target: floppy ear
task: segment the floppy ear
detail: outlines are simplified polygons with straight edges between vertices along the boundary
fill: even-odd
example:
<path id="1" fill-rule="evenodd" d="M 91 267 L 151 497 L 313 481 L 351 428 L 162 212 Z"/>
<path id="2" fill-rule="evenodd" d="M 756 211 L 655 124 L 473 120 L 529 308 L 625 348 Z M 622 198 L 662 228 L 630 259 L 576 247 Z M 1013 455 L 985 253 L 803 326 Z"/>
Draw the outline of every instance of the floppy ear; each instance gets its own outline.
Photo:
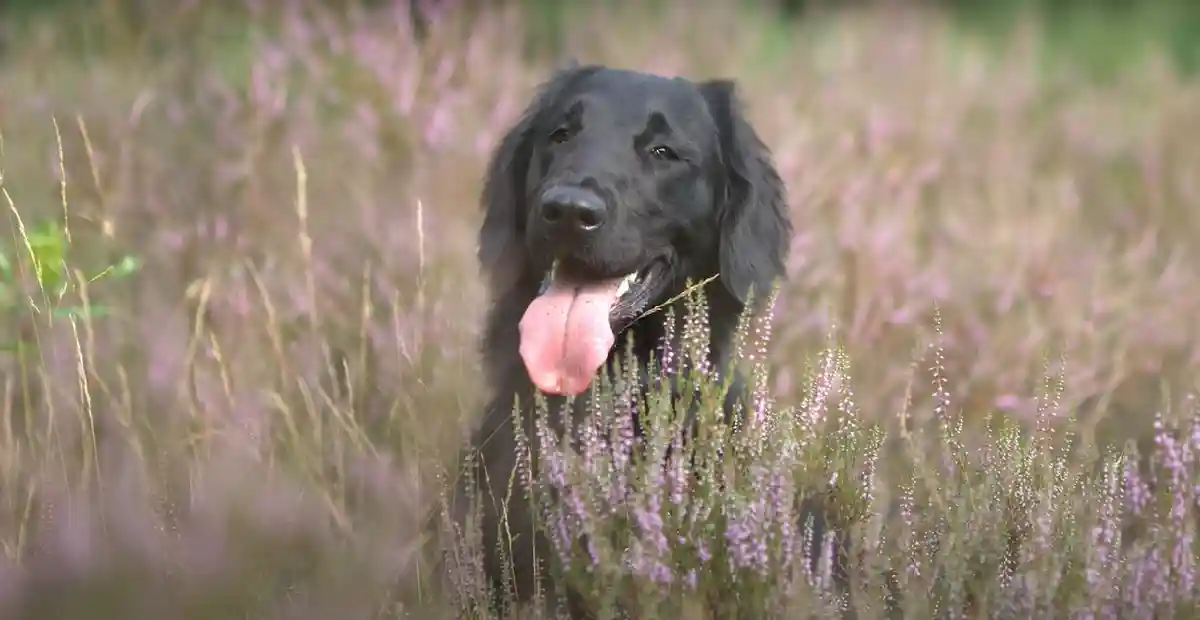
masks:
<path id="1" fill-rule="evenodd" d="M 502 291 L 512 286 L 526 267 L 527 256 L 523 248 L 526 214 L 526 184 L 533 147 L 532 132 L 538 117 L 581 78 L 596 71 L 599 67 L 574 65 L 559 70 L 539 88 L 532 101 L 513 126 L 503 137 L 491 155 L 486 172 L 480 199 L 484 212 L 484 218 L 479 232 L 477 256 L 482 269 L 489 278 L 490 285 Z"/>
<path id="2" fill-rule="evenodd" d="M 717 125 L 720 145 L 721 182 L 717 184 L 720 276 L 726 288 L 744 305 L 753 297 L 761 302 L 769 295 L 777 280 L 784 277 L 792 230 L 786 203 L 785 187 L 771 159 L 771 154 L 744 116 L 734 82 L 729 80 L 715 80 L 700 84 L 699 88 Z"/>

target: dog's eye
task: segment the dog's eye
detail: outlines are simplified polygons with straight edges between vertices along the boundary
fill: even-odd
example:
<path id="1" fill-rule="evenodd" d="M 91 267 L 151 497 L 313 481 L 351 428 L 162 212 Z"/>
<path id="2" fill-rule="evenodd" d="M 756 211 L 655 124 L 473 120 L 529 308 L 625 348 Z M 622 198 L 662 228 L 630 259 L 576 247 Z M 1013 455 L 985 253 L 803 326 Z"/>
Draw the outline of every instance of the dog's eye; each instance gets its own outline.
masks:
<path id="1" fill-rule="evenodd" d="M 551 142 L 555 144 L 561 144 L 567 142 L 571 137 L 571 133 L 567 127 L 559 127 L 551 132 L 548 137 Z"/>
<path id="2" fill-rule="evenodd" d="M 668 146 L 653 146 L 649 152 L 654 158 L 666 161 L 677 161 L 679 158 L 676 152 Z"/>

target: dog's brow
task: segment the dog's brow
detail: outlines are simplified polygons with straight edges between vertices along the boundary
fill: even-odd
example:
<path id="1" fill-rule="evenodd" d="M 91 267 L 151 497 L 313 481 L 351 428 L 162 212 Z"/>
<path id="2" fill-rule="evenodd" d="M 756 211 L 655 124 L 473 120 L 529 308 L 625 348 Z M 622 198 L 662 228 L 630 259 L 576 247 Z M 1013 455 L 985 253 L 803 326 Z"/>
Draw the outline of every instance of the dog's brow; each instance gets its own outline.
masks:
<path id="1" fill-rule="evenodd" d="M 577 99 L 568 106 L 563 115 L 563 122 L 574 124 L 578 123 L 582 120 L 585 103 L 582 99 Z"/>
<path id="2" fill-rule="evenodd" d="M 635 138 L 635 145 L 640 148 L 648 144 L 652 141 L 672 133 L 672 127 L 665 114 L 660 111 L 652 111 L 648 117 L 644 128 Z"/>
<path id="3" fill-rule="evenodd" d="M 671 124 L 668 120 L 666 114 L 660 111 L 654 111 L 648 117 L 645 131 L 648 133 L 653 133 L 662 135 L 666 135 L 672 133 L 673 129 Z"/>

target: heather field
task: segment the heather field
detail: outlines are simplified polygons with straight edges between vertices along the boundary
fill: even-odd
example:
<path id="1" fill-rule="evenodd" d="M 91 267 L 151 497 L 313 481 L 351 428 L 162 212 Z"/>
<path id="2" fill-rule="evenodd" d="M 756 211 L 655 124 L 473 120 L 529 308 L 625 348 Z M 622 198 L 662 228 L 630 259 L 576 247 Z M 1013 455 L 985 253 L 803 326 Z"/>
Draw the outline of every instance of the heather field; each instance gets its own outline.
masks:
<path id="1" fill-rule="evenodd" d="M 583 589 L 600 618 L 837 618 L 851 606 L 856 618 L 1193 618 L 1200 614 L 1200 422 L 1194 379 L 1200 352 L 1200 83 L 1177 74 L 1164 51 L 1133 46 L 1099 78 L 1049 47 L 1034 21 L 988 38 L 933 12 L 895 9 L 819 14 L 791 24 L 759 11 L 713 3 L 574 9 L 558 33 L 562 56 L 696 78 L 735 77 L 788 186 L 795 227 L 789 280 L 776 294 L 772 317 L 748 321 L 741 350 L 760 405 L 736 433 L 714 423 L 707 437 L 665 460 L 666 432 L 629 442 L 628 414 L 600 407 L 572 452 L 543 435 L 541 471 L 514 471 L 514 487 L 538 501 L 565 568 L 557 579 Z M 475 342 L 484 297 L 474 256 L 484 158 L 556 62 L 548 47 L 528 44 L 544 22 L 511 8 L 439 16 L 419 44 L 409 26 L 407 3 L 379 2 L 373 10 L 251 10 L 252 20 L 182 2 L 145 35 L 113 12 L 0 27 L 0 596 L 0 619 L 489 618 L 472 532 L 450 528 L 438 509 L 484 395 Z M 824 502 L 850 546 L 849 596 L 835 585 L 831 546 L 813 567 L 801 561 L 810 531 L 793 506 L 797 494 Z M 700 373 L 684 377 L 702 403 L 718 403 L 720 385 Z M 669 429 L 674 414 L 650 393 L 641 414 Z M 690 322 L 684 359 L 706 346 L 703 321 Z M 702 470 L 693 478 L 681 466 L 690 451 Z"/>

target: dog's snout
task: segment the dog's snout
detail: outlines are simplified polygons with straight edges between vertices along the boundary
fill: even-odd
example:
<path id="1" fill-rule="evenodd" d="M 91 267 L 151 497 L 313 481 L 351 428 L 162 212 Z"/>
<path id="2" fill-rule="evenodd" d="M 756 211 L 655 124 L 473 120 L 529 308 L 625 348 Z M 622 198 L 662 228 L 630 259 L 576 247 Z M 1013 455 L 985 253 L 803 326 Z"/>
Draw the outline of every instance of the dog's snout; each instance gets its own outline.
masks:
<path id="1" fill-rule="evenodd" d="M 587 233 L 597 230 L 605 223 L 607 208 L 602 198 L 593 192 L 583 188 L 564 186 L 556 186 L 545 191 L 541 197 L 541 216 L 546 223 L 556 228 L 581 233 Z"/>

